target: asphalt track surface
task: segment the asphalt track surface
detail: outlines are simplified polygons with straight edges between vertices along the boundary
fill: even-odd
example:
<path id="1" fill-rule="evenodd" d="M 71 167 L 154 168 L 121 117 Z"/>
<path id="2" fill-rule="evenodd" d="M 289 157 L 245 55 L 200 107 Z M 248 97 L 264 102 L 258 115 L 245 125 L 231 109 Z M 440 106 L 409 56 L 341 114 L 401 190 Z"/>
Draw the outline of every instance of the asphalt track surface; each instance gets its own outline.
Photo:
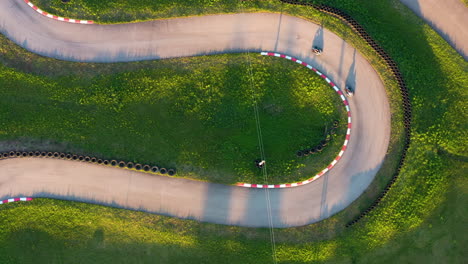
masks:
<path id="1" fill-rule="evenodd" d="M 63 160 L 32 158 L 11 159 L 0 161 L 0 199 L 19 196 L 55 198 L 101 204 L 221 224 L 258 227 L 270 226 L 267 203 L 271 203 L 271 218 L 273 227 L 286 227 L 306 225 L 329 217 L 345 208 L 363 193 L 373 179 L 385 158 L 390 136 L 390 114 L 388 101 L 382 81 L 372 67 L 355 49 L 333 33 L 305 20 L 285 15 L 265 13 L 222 15 L 163 20 L 129 24 L 107 25 L 82 25 L 56 21 L 40 15 L 30 8 L 21 0 L 0 0 L 0 31 L 16 43 L 31 51 L 42 55 L 66 60 L 92 62 L 108 62 L 156 59 L 244 51 L 273 51 L 293 56 L 312 65 L 328 76 L 341 88 L 347 83 L 356 88 L 355 96 L 349 101 L 352 114 L 353 128 L 348 148 L 342 158 L 331 171 L 312 183 L 298 187 L 282 189 L 257 189 L 223 185 L 145 174 L 139 172 Z M 323 46 L 324 54 L 316 58 L 310 51 L 313 44 Z M 270 200 L 266 201 L 266 192 L 269 192 Z"/>
<path id="2" fill-rule="evenodd" d="M 458 0 L 399 0 L 404 4 L 410 8 L 415 13 L 422 18 L 435 30 L 461 55 L 467 60 L 468 58 L 468 9 L 465 4 Z"/>

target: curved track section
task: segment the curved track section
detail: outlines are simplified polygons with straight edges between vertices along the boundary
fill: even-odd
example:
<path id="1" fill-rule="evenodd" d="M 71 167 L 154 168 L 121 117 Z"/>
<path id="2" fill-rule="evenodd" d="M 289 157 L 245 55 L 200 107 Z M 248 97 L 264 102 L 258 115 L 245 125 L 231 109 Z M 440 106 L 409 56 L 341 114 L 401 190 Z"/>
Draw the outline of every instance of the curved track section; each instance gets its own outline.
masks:
<path id="1" fill-rule="evenodd" d="M 467 60 L 468 58 L 468 7 L 460 0 L 446 0 L 442 1 L 438 0 L 399 0 L 404 4 L 410 8 L 414 13 L 423 19 L 435 30 L 459 53 Z"/>
<path id="2" fill-rule="evenodd" d="M 220 15 L 113 25 L 85 25 L 59 22 L 40 15 L 20 0 L 1 0 L 0 5 L 0 31 L 18 44 L 35 53 L 64 60 L 106 62 L 129 61 L 233 52 L 268 50 L 291 55 L 319 69 L 341 87 L 346 83 L 356 88 L 356 94 L 349 103 L 353 116 L 353 135 L 346 152 L 333 169 L 312 183 L 297 188 L 271 189 L 246 188 L 149 175 L 143 173 L 69 161 L 31 158 L 10 159 L 0 162 L 0 198 L 21 196 L 46 197 L 88 202 L 222 224 L 261 227 L 269 226 L 265 192 L 269 192 L 274 227 L 300 226 L 327 218 L 345 208 L 367 188 L 382 164 L 387 150 L 390 134 L 390 112 L 385 90 L 378 75 L 367 61 L 352 47 L 336 35 L 306 20 L 279 14 L 268 13 Z M 316 58 L 309 50 L 316 42 L 324 46 L 324 54 Z"/>

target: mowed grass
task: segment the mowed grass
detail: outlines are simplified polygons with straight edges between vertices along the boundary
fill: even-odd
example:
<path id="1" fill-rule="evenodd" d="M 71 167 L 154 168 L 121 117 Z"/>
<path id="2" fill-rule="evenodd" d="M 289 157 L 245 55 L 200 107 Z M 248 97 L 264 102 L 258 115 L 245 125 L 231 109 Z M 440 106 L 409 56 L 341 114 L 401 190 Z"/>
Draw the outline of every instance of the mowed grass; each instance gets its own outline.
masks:
<path id="1" fill-rule="evenodd" d="M 344 229 L 344 223 L 372 202 L 372 193 L 379 193 L 386 177 L 394 172 L 395 164 L 390 160 L 398 160 L 398 146 L 389 151 L 389 156 L 375 181 L 366 193 L 346 210 L 322 222 L 304 227 L 275 230 L 277 254 L 280 263 L 463 263 L 468 257 L 464 246 L 467 242 L 464 219 L 468 216 L 466 208 L 468 190 L 465 135 L 467 114 L 465 105 L 468 64 L 445 41 L 398 1 L 366 1 L 354 2 L 337 0 L 325 2 L 329 5 L 339 7 L 357 19 L 396 60 L 408 84 L 413 105 L 413 138 L 404 169 L 394 187 L 376 209 L 352 228 Z M 245 229 L 170 219 L 172 225 L 157 224 L 151 228 L 162 228 L 173 235 L 173 242 L 180 238 L 189 240 L 184 235 L 191 233 L 197 242 L 190 246 L 179 242 L 180 246 L 167 246 L 162 242 L 147 242 L 141 238 L 136 238 L 130 242 L 118 244 L 119 236 L 128 237 L 132 233 L 123 227 L 115 236 L 110 236 L 105 247 L 88 242 L 102 225 L 88 226 L 85 236 L 75 238 L 83 247 L 61 247 L 67 239 L 50 239 L 49 234 L 73 233 L 81 221 L 64 218 L 73 227 L 64 227 L 55 219 L 48 220 L 45 207 L 38 207 L 37 212 L 38 226 L 28 220 L 36 214 L 22 209 L 15 215 L 9 209 L 0 219 L 7 219 L 6 224 L 4 250 L 0 256 L 12 263 L 19 263 L 18 258 L 35 257 L 28 250 L 19 252 L 15 248 L 37 248 L 44 241 L 56 241 L 45 251 L 62 259 L 68 256 L 78 256 L 85 262 L 94 262 L 97 258 L 101 262 L 149 262 L 157 260 L 163 263 L 272 263 L 269 230 L 259 229 Z M 398 96 L 392 88 L 394 84 L 372 52 L 336 19 L 322 15 L 309 8 L 278 4 L 278 2 L 262 1 L 272 7 L 266 11 L 280 11 L 317 21 L 332 29 L 358 48 L 371 62 L 382 77 L 387 86 L 392 107 L 392 140 L 398 141 L 398 133 L 401 129 L 396 121 L 401 115 L 398 106 Z M 47 66 L 39 67 L 31 63 L 31 71 L 47 74 Z M 55 201 L 50 201 L 58 212 L 75 203 L 60 205 Z M 35 236 L 39 225 L 48 227 L 43 236 Z M 133 224 L 148 215 L 137 215 L 128 222 Z M 51 263 L 50 258 L 44 260 L 36 258 L 36 263 Z M 25 204 L 16 204 L 5 208 L 30 207 Z M 99 211 L 114 210 L 102 207 Z M 15 224 L 16 219 L 24 219 Z M 31 202 L 31 207 L 38 206 Z"/>
<path id="2" fill-rule="evenodd" d="M 346 112 L 340 98 L 330 86 L 313 72 L 304 67 L 284 59 L 262 56 L 258 54 L 242 55 L 231 54 L 148 62 L 143 70 L 135 63 L 128 65 L 129 70 L 120 71 L 121 64 L 112 72 L 113 64 L 81 64 L 83 71 L 95 71 L 89 76 L 63 72 L 47 77 L 24 73 L 17 69 L 0 66 L 0 118 L 1 128 L 0 140 L 9 141 L 21 138 L 38 142 L 38 149 L 43 141 L 55 141 L 68 144 L 63 150 L 110 159 L 119 159 L 177 169 L 177 176 L 229 184 L 238 182 L 265 183 L 261 171 L 254 166 L 254 160 L 260 157 L 259 143 L 254 106 L 259 108 L 258 119 L 268 165 L 268 184 L 294 182 L 309 178 L 329 164 L 337 154 L 343 144 L 346 124 Z M 339 120 L 341 125 L 333 139 L 323 152 L 307 157 L 296 157 L 296 151 L 318 145 L 332 126 L 333 120 Z M 248 59 L 252 63 L 253 83 L 248 72 Z M 57 68 L 63 62 L 55 61 Z M 27 146 L 32 151 L 34 146 Z"/>

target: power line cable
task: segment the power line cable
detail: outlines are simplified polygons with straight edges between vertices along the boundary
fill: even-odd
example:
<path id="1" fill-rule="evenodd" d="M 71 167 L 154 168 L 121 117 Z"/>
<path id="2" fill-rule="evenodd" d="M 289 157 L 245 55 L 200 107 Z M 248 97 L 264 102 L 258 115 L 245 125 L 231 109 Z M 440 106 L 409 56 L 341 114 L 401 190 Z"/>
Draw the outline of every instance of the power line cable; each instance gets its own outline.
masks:
<path id="1" fill-rule="evenodd" d="M 249 49 L 246 50 L 247 55 L 248 67 L 248 71 L 250 78 L 250 84 L 252 92 L 253 104 L 255 120 L 257 133 L 257 137 L 259 145 L 260 150 L 261 160 L 266 160 L 266 158 L 261 127 L 260 123 L 260 119 L 258 107 L 257 97 L 255 91 L 255 83 L 253 75 L 251 59 Z M 272 210 L 271 205 L 270 192 L 269 188 L 264 188 L 267 210 L 269 226 L 270 238 L 272 251 L 272 255 L 273 263 L 277 264 L 276 253 L 276 244 L 274 231 L 273 227 Z M 265 184 L 268 185 L 267 163 L 265 163 L 262 168 L 262 172 Z M 242 10 L 242 13 L 244 13 L 243 3 L 242 0 L 240 2 L 240 6 Z"/>

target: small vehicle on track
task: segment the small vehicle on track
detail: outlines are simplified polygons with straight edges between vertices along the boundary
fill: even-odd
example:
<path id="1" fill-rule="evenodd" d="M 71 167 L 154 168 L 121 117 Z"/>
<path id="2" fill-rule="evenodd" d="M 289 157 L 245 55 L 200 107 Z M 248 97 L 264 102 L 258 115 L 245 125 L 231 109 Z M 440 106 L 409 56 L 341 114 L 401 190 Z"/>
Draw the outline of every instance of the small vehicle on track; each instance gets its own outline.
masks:
<path id="1" fill-rule="evenodd" d="M 266 162 L 264 161 L 266 160 L 262 160 L 258 159 L 256 161 L 255 159 L 255 164 L 257 168 L 263 168 Z"/>
<path id="2" fill-rule="evenodd" d="M 316 46 L 313 46 L 312 51 L 315 55 L 321 55 L 323 51 L 323 50 Z"/>
<path id="3" fill-rule="evenodd" d="M 345 86 L 345 93 L 347 97 L 351 97 L 355 94 L 354 93 L 353 89 L 349 86 Z"/>

